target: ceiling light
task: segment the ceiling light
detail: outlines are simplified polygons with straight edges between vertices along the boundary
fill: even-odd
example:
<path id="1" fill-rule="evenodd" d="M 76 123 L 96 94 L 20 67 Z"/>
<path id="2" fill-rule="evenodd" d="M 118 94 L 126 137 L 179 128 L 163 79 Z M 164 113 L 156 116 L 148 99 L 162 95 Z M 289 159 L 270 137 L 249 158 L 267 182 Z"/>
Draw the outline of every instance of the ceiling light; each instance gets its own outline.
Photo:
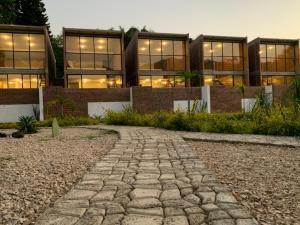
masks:
<path id="1" fill-rule="evenodd" d="M 101 43 L 101 44 L 105 43 L 105 40 L 101 39 L 100 39 L 97 41 Z"/>
<path id="2" fill-rule="evenodd" d="M 86 47 L 85 45 L 80 45 L 80 46 L 82 49 Z"/>
<path id="3" fill-rule="evenodd" d="M 81 44 L 82 43 L 86 43 L 88 41 L 85 39 L 80 39 Z"/>
<path id="4" fill-rule="evenodd" d="M 210 45 L 208 44 L 204 44 L 204 47 L 208 47 Z"/>
<path id="5" fill-rule="evenodd" d="M 161 51 L 161 48 L 158 48 L 155 50 L 160 51 Z"/>
<path id="6" fill-rule="evenodd" d="M 168 44 L 168 42 L 164 41 L 162 43 L 163 47 L 164 46 Z"/>
<path id="7" fill-rule="evenodd" d="M 222 44 L 218 44 L 217 47 L 220 48 L 222 47 Z"/>
<path id="8" fill-rule="evenodd" d="M 103 49 L 103 46 L 98 46 L 99 49 Z"/>
<path id="9" fill-rule="evenodd" d="M 139 49 L 142 51 L 145 51 L 147 49 L 143 47 Z"/>

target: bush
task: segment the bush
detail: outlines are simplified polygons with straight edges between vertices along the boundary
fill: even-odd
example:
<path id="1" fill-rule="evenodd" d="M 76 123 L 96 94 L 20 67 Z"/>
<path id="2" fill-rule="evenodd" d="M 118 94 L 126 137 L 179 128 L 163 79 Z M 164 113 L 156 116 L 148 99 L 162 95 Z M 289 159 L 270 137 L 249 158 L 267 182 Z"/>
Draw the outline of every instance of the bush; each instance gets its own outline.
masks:
<path id="1" fill-rule="evenodd" d="M 7 137 L 7 134 L 0 132 L 0 138 L 4 138 Z"/>
<path id="2" fill-rule="evenodd" d="M 19 117 L 19 122 L 17 123 L 17 127 L 18 131 L 23 132 L 25 134 L 29 134 L 36 133 L 37 131 L 36 121 L 34 117 L 30 116 L 23 116 Z"/>
<path id="3" fill-rule="evenodd" d="M 258 105 L 252 113 L 218 113 L 210 114 L 202 112 L 196 113 L 171 112 L 163 111 L 141 115 L 131 110 L 127 109 L 121 112 L 107 111 L 102 121 L 107 124 L 137 126 L 149 126 L 181 131 L 207 132 L 222 133 L 251 134 L 279 135 L 294 136 L 300 136 L 300 114 L 295 114 L 293 109 L 279 105 L 274 105 L 266 107 L 266 103 L 260 106 Z"/>
<path id="4" fill-rule="evenodd" d="M 13 132 L 12 135 L 13 138 L 23 138 L 24 137 L 24 133 L 19 131 L 15 131 L 17 132 Z"/>

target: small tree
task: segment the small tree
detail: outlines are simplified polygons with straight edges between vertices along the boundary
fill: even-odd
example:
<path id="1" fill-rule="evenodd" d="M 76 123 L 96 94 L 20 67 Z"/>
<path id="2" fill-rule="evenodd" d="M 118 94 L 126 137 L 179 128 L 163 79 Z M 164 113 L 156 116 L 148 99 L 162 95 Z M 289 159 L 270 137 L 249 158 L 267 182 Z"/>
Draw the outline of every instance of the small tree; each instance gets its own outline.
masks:
<path id="1" fill-rule="evenodd" d="M 183 71 L 178 73 L 182 78 L 184 78 L 187 89 L 185 90 L 188 90 L 188 113 L 192 112 L 191 111 L 191 104 L 190 104 L 192 93 L 192 87 L 191 83 L 192 79 L 200 76 L 201 74 L 199 72 L 195 71 L 189 72 L 191 71 Z"/>

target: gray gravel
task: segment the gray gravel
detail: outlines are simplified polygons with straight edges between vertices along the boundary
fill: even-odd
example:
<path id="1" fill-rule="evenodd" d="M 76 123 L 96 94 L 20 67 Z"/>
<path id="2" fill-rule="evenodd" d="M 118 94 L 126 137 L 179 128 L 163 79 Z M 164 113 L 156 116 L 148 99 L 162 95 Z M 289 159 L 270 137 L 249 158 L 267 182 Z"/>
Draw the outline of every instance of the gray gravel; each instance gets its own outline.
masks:
<path id="1" fill-rule="evenodd" d="M 23 139 L 18 139 L 8 138 L 0 139 L 0 224 L 6 225 L 29 224 L 33 224 L 37 217 L 47 208 L 52 205 L 57 199 L 65 194 L 86 172 L 94 163 L 109 150 L 113 148 L 114 144 L 117 139 L 117 135 L 100 130 L 80 128 L 64 128 L 59 138 L 55 139 L 51 138 L 51 129 L 41 129 L 38 134 L 28 135 Z M 3 131 L 8 133 L 12 131 Z"/>
<path id="2" fill-rule="evenodd" d="M 300 148 L 293 148 L 255 145 L 196 142 L 189 142 L 198 153 L 200 157 L 208 166 L 212 170 L 216 173 L 220 181 L 228 187 L 232 189 L 238 201 L 248 208 L 261 224 L 266 225 L 274 224 L 279 225 L 300 225 Z"/>

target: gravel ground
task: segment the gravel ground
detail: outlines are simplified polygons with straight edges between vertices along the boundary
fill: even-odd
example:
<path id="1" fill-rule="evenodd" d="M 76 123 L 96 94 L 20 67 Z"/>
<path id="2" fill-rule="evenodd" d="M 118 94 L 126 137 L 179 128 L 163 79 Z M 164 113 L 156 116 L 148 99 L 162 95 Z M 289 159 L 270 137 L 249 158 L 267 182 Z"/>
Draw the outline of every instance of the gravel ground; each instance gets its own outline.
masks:
<path id="1" fill-rule="evenodd" d="M 59 137 L 55 139 L 51 138 L 51 129 L 42 129 L 36 134 L 26 136 L 22 139 L 4 138 L 0 139 L 0 224 L 11 225 L 23 224 L 24 225 L 33 224 L 37 217 L 56 200 L 67 192 L 83 175 L 93 163 L 111 149 L 117 139 L 117 135 L 107 131 L 93 129 L 77 128 L 63 128 Z"/>
<path id="2" fill-rule="evenodd" d="M 203 142 L 189 142 L 198 153 L 200 157 L 212 171 L 214 171 L 222 183 L 234 191 L 233 193 L 240 202 L 249 209 L 262 225 L 300 225 L 300 148 L 275 147 L 271 146 L 238 144 L 213 143 Z"/>

